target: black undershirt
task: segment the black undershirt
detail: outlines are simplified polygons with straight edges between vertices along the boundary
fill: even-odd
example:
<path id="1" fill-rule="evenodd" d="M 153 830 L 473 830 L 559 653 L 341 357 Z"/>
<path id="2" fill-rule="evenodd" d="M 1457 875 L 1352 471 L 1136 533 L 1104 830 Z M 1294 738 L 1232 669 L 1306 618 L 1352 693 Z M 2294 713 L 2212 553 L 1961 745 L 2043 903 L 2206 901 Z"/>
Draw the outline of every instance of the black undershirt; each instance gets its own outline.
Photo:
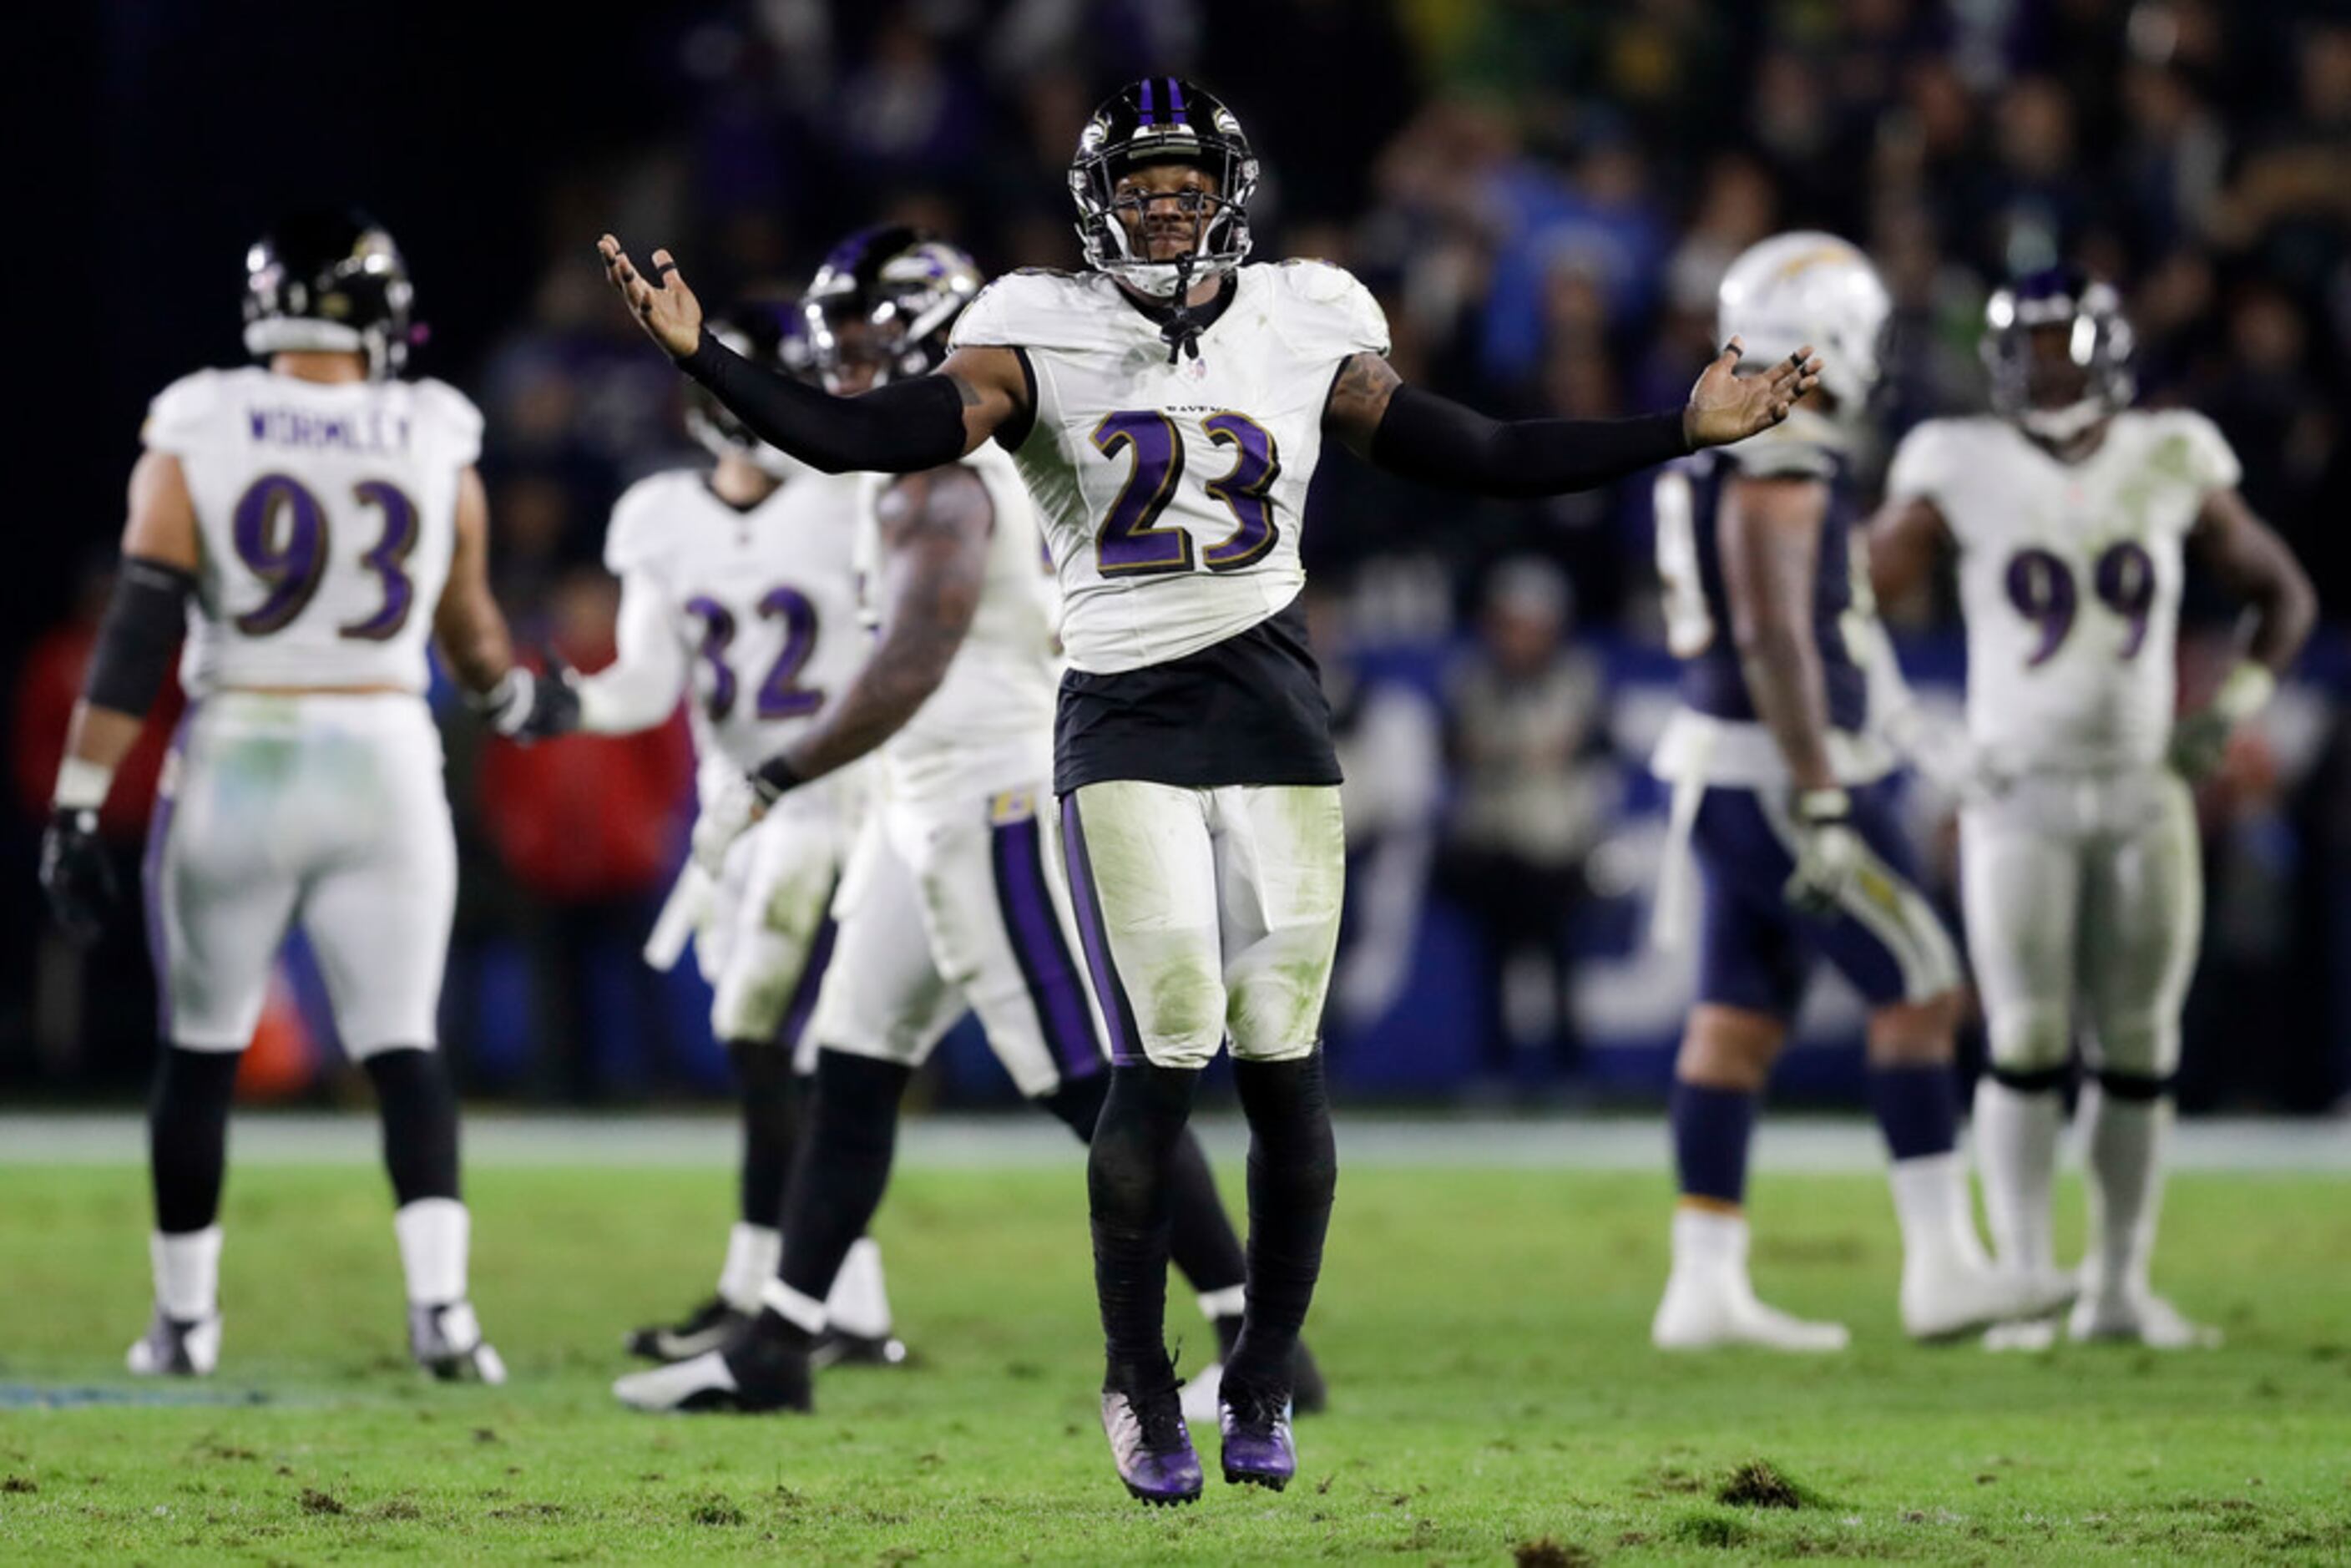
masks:
<path id="1" fill-rule="evenodd" d="M 1331 735 L 1331 712 L 1307 637 L 1302 599 L 1297 598 L 1272 617 L 1191 655 L 1128 672 L 1102 674 L 1070 670 L 1062 679 L 1055 733 L 1055 793 L 1064 795 L 1088 783 L 1134 779 L 1184 788 L 1238 786 L 1335 786 L 1343 779 Z"/>

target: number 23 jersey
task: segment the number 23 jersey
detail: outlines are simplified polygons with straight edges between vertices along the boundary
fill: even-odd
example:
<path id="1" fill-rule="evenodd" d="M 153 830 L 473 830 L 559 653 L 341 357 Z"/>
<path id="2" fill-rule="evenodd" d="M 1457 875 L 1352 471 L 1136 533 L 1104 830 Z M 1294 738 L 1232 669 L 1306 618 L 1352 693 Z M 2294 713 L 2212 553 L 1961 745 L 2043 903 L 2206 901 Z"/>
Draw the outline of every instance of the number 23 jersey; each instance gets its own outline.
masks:
<path id="1" fill-rule="evenodd" d="M 1034 381 L 1034 424 L 1013 456 L 1040 512 L 1061 589 L 1063 643 L 1073 668 L 1094 675 L 1123 673 L 1182 658 L 1246 632 L 1286 608 L 1303 586 L 1298 534 L 1308 483 L 1321 452 L 1324 408 L 1340 362 L 1359 351 L 1385 355 L 1389 337 L 1380 307 L 1348 272 L 1322 263 L 1299 261 L 1238 268 L 1228 303 L 1197 340 L 1198 353 L 1172 361 L 1159 327 L 1105 275 L 1029 271 L 1004 276 L 987 287 L 956 323 L 953 345 L 1021 349 Z"/>
<path id="2" fill-rule="evenodd" d="M 199 586 L 182 661 L 182 682 L 193 696 L 228 686 L 319 687 L 382 685 L 422 693 L 428 680 L 425 649 L 455 545 L 454 514 L 460 475 L 479 455 L 482 417 L 463 395 L 438 381 L 317 383 L 247 367 L 198 371 L 173 383 L 154 399 L 141 437 L 147 448 L 179 458 L 199 526 Z"/>
<path id="3" fill-rule="evenodd" d="M 1959 550 L 1959 582 L 1969 642 L 1968 719 L 1971 739 L 1994 765 L 2011 772 L 2150 767 L 2162 759 L 2172 723 L 2175 695 L 2174 650 L 2182 577 L 2182 542 L 2210 493 L 2236 486 L 2241 468 L 2225 439 L 2206 417 L 2188 410 L 2118 412 L 2096 451 L 2076 464 L 2062 463 L 2004 421 L 1987 416 L 1929 421 L 1915 428 L 1898 448 L 1887 477 L 1889 501 L 1923 497 L 1936 505 Z"/>

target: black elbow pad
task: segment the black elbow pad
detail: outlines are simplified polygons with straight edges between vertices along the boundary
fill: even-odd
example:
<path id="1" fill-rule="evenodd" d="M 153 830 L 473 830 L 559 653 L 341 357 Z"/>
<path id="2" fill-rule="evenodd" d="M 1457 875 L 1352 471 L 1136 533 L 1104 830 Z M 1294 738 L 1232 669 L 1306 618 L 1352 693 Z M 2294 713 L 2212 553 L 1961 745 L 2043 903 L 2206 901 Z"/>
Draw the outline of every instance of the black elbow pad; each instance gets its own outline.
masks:
<path id="1" fill-rule="evenodd" d="M 146 558 L 128 557 L 122 562 L 84 685 L 83 695 L 91 705 L 142 717 L 163 682 L 172 653 L 185 633 L 185 607 L 197 584 L 193 572 Z"/>

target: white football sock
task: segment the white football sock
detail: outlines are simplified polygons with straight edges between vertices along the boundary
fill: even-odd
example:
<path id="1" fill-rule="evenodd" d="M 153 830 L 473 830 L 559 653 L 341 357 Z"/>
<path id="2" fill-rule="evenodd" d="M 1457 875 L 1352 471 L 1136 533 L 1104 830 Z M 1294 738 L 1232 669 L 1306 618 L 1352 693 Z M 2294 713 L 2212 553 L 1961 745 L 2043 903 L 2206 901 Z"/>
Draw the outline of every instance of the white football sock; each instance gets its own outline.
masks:
<path id="1" fill-rule="evenodd" d="M 1987 1211 L 1998 1257 L 2003 1264 L 2037 1270 L 2054 1270 L 2052 1193 L 2057 1150 L 2063 1125 L 2062 1096 L 2054 1091 L 2023 1092 L 1987 1074 L 1977 1084 L 1973 1112 L 1977 1157 L 1983 1182 Z"/>
<path id="2" fill-rule="evenodd" d="M 761 1292 L 766 1281 L 777 1275 L 782 1254 L 782 1234 L 776 1228 L 738 1222 L 732 1227 L 724 1267 L 717 1284 L 717 1294 L 737 1311 L 756 1316 L 761 1303 Z"/>
<path id="3" fill-rule="evenodd" d="M 1675 1210 L 1671 1230 L 1673 1268 L 1677 1273 L 1687 1269 L 1731 1271 L 1745 1276 L 1750 1242 L 1749 1224 L 1743 1215 L 1683 1204 Z"/>
<path id="4" fill-rule="evenodd" d="M 1962 1268 L 1985 1266 L 1988 1262 L 1976 1231 L 1966 1166 L 1957 1150 L 1891 1163 L 1889 1179 L 1907 1260 L 1936 1259 Z"/>
<path id="5" fill-rule="evenodd" d="M 824 1306 L 782 1282 L 779 1278 L 771 1277 L 762 1284 L 760 1303 L 811 1335 L 822 1333 L 826 1326 L 826 1313 Z"/>
<path id="6" fill-rule="evenodd" d="M 396 1210 L 392 1218 L 412 1305 L 444 1305 L 465 1299 L 467 1292 L 467 1259 L 470 1228 L 469 1213 L 462 1202 L 449 1197 L 418 1198 Z"/>
<path id="7" fill-rule="evenodd" d="M 2094 1082 L 2084 1094 L 2091 1228 L 2085 1283 L 2094 1291 L 2145 1291 L 2160 1202 L 2162 1152 L 2175 1114 L 2169 1095 L 2150 1101 L 2119 1100 Z"/>
<path id="8" fill-rule="evenodd" d="M 1237 1284 L 1219 1291 L 1202 1293 L 1198 1298 L 1199 1306 L 1205 1316 L 1211 1320 L 1243 1315 L 1246 1305 L 1246 1284 Z"/>
<path id="9" fill-rule="evenodd" d="M 169 1317 L 183 1323 L 213 1317 L 217 1309 L 218 1273 L 224 1234 L 217 1224 L 197 1231 L 175 1234 L 151 1232 L 151 1260 L 156 1301 Z"/>
<path id="10" fill-rule="evenodd" d="M 871 1340 L 887 1336 L 893 1323 L 885 1289 L 879 1245 L 870 1238 L 860 1238 L 848 1250 L 822 1310 L 825 1320 L 843 1333 Z"/>

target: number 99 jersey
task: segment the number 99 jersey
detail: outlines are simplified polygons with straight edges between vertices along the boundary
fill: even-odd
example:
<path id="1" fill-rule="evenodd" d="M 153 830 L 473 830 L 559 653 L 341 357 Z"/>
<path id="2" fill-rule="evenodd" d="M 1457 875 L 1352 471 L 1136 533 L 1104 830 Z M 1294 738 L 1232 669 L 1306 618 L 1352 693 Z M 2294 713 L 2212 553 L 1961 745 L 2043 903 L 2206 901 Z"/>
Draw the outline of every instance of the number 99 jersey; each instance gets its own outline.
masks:
<path id="1" fill-rule="evenodd" d="M 1307 488 L 1320 454 L 1324 409 L 1340 362 L 1358 352 L 1387 352 L 1386 320 L 1371 295 L 1345 270 L 1312 261 L 1239 267 L 1220 314 L 1196 337 L 1197 354 L 1172 358 L 1160 327 L 1106 275 L 1020 271 L 996 280 L 966 310 L 955 326 L 951 345 L 1019 349 L 1033 382 L 1034 423 L 1012 455 L 1040 515 L 1062 592 L 1062 642 L 1074 669 L 1114 674 L 1183 658 L 1249 630 L 1288 606 L 1304 583 L 1298 534 Z"/>
<path id="2" fill-rule="evenodd" d="M 482 417 L 463 395 L 438 381 L 316 383 L 250 368 L 203 371 L 176 382 L 154 399 L 141 436 L 147 447 L 179 458 L 194 507 L 201 545 L 199 588 L 183 657 L 182 682 L 193 696 L 228 687 L 387 687 L 422 693 L 428 680 L 425 647 L 455 545 L 454 512 L 460 474 L 479 456 Z"/>
<path id="3" fill-rule="evenodd" d="M 1921 498 L 1936 505 L 1959 550 L 1959 581 L 1969 641 L 1968 720 L 1972 741 L 1999 770 L 2103 770 L 2159 764 L 2168 740 L 2175 699 L 2174 650 L 2182 577 L 2181 542 L 2210 492 L 2235 486 L 2241 472 L 2234 455 L 2210 421 L 2190 411 L 2118 412 L 2096 451 L 2076 464 L 2064 464 L 2004 421 L 1988 416 L 1929 421 L 1915 428 L 1898 448 L 1887 479 L 1888 501 Z"/>

